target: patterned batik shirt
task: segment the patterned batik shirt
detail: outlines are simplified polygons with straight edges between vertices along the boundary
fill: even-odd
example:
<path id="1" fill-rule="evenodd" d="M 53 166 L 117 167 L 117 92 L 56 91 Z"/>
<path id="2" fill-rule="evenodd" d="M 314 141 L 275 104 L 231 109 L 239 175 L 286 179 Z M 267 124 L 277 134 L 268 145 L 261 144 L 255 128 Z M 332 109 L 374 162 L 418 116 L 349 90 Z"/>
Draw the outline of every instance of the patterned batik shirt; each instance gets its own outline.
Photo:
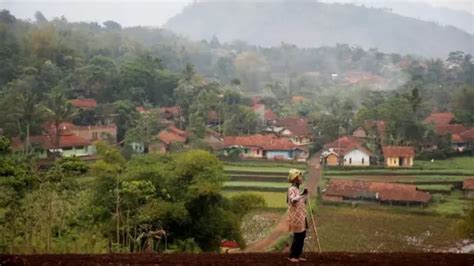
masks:
<path id="1" fill-rule="evenodd" d="M 302 232 L 306 230 L 306 209 L 305 202 L 307 197 L 300 195 L 299 189 L 295 186 L 292 185 L 288 190 L 288 199 L 289 227 L 289 231 L 296 233 Z"/>

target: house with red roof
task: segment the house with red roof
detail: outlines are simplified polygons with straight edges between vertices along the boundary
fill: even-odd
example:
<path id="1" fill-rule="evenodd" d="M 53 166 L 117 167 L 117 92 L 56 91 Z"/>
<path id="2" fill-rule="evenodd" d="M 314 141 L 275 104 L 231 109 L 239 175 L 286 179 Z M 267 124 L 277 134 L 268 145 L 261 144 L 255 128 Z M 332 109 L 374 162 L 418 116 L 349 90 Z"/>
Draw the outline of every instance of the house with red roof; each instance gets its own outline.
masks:
<path id="1" fill-rule="evenodd" d="M 462 189 L 464 190 L 464 194 L 466 198 L 474 198 L 474 178 L 468 178 L 463 180 L 463 185 Z"/>
<path id="2" fill-rule="evenodd" d="M 170 149 L 172 144 L 177 143 L 179 143 L 183 145 L 187 143 L 188 137 L 188 133 L 184 131 L 179 129 L 173 125 L 171 125 L 164 130 L 160 131 L 156 137 L 156 139 L 159 141 L 154 143 L 149 147 L 149 152 L 155 152 L 155 151 L 163 153 L 168 152 Z"/>
<path id="3" fill-rule="evenodd" d="M 277 120 L 272 128 L 274 132 L 280 136 L 285 137 L 292 141 L 295 144 L 300 146 L 312 144 L 312 132 L 310 122 L 308 119 L 299 117 L 284 117 L 286 118 L 281 118 Z"/>
<path id="4" fill-rule="evenodd" d="M 332 142 L 328 143 L 324 145 L 323 150 L 321 158 L 325 166 L 336 166 L 340 165 L 347 166 L 370 166 L 370 158 L 374 155 L 370 150 L 363 146 L 363 140 L 360 138 L 352 136 L 344 136 Z"/>
<path id="5" fill-rule="evenodd" d="M 97 107 L 97 103 L 95 99 L 73 99 L 68 101 L 73 105 L 73 107 L 80 109 L 87 110 L 95 109 Z"/>
<path id="6" fill-rule="evenodd" d="M 414 147 L 410 146 L 383 146 L 382 150 L 384 158 L 384 162 L 385 166 L 390 167 L 413 167 L 413 161 L 415 156 L 415 152 Z"/>
<path id="7" fill-rule="evenodd" d="M 474 141 L 473 130 L 472 128 L 468 128 L 461 124 L 455 123 L 455 115 L 449 111 L 444 113 L 433 113 L 428 116 L 424 121 L 425 124 L 432 126 L 436 134 L 443 136 L 446 135 L 450 135 L 453 149 L 461 152 L 470 147 Z"/>
<path id="8" fill-rule="evenodd" d="M 81 137 L 88 140 L 93 144 L 99 141 L 106 142 L 113 145 L 116 144 L 117 138 L 117 128 L 115 124 L 103 125 L 98 125 L 78 126 L 67 122 L 59 124 L 60 130 L 65 131 L 72 133 L 77 136 Z M 50 125 L 50 131 L 54 131 L 54 125 Z"/>
<path id="9" fill-rule="evenodd" d="M 131 142 L 130 145 L 132 149 L 135 153 L 141 154 L 148 153 L 153 153 L 157 152 L 160 153 L 164 153 L 169 152 L 173 144 L 177 144 L 178 143 L 184 145 L 188 142 L 188 133 L 184 131 L 179 129 L 173 125 L 169 125 L 168 127 L 158 133 L 153 139 L 151 143 L 137 142 Z"/>
<path id="10" fill-rule="evenodd" d="M 29 140 L 30 148 L 37 153 L 40 159 L 47 158 L 54 154 L 58 154 L 63 157 L 73 157 L 71 156 L 82 157 L 89 156 L 95 154 L 95 148 L 89 140 L 75 134 L 67 128 L 60 129 L 59 137 L 58 137 L 55 130 L 45 130 L 42 135 L 36 135 L 30 136 Z M 12 149 L 16 151 L 20 151 L 25 149 L 26 141 L 17 137 L 12 139 Z"/>
<path id="11" fill-rule="evenodd" d="M 240 246 L 236 241 L 230 240 L 222 240 L 220 244 L 221 252 L 224 253 L 230 253 L 237 252 L 240 250 Z"/>
<path id="12" fill-rule="evenodd" d="M 455 116 L 452 112 L 444 112 L 440 113 L 432 113 L 422 122 L 425 124 L 442 125 L 446 125 L 451 124 L 454 122 Z"/>
<path id="13" fill-rule="evenodd" d="M 307 150 L 295 144 L 287 138 L 283 138 L 275 135 L 269 134 L 264 135 L 260 134 L 253 134 L 255 135 L 243 136 L 228 136 L 224 137 L 223 145 L 224 155 L 229 154 L 232 149 L 240 149 L 240 157 L 248 159 L 258 159 L 281 160 L 289 160 L 306 161 L 308 154 Z"/>
<path id="14" fill-rule="evenodd" d="M 382 182 L 370 182 L 354 180 L 341 180 L 333 179 L 323 191 L 323 200 L 336 202 L 351 201 L 369 201 L 387 204 L 405 205 L 409 206 L 414 204 L 424 206 L 429 203 L 432 197 L 428 192 L 418 191 L 416 185 L 401 184 Z"/>

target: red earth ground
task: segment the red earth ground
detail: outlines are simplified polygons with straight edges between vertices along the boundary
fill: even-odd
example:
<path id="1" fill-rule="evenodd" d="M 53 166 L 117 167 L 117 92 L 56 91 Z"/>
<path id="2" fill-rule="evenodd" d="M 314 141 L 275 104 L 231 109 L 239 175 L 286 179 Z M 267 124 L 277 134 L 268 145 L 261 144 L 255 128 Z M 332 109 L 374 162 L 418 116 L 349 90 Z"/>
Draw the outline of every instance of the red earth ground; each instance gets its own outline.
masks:
<path id="1" fill-rule="evenodd" d="M 454 265 L 458 266 L 467 265 L 471 266 L 474 265 L 474 255 L 466 254 L 438 253 L 334 253 L 330 252 L 319 255 L 316 253 L 309 253 L 304 255 L 308 259 L 306 262 L 294 263 L 287 261 L 286 254 L 280 253 L 248 253 L 226 254 L 99 254 L 95 255 L 79 254 L 43 255 L 0 255 L 0 266 L 19 265 L 46 265 L 50 266 L 55 265 L 237 265 L 241 266 L 252 265 L 363 265 L 414 265 L 418 266 L 425 265 Z"/>

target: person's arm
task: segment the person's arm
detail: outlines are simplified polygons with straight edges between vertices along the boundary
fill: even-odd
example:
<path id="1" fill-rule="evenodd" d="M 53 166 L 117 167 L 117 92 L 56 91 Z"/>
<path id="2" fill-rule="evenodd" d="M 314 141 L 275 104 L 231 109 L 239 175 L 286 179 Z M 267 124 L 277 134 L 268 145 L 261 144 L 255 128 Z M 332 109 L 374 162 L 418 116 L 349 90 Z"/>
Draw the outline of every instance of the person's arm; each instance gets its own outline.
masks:
<path id="1" fill-rule="evenodd" d="M 306 194 L 301 195 L 299 194 L 299 190 L 296 188 L 290 188 L 289 193 L 289 199 L 291 203 L 295 203 L 302 199 L 304 199 L 306 196 Z"/>

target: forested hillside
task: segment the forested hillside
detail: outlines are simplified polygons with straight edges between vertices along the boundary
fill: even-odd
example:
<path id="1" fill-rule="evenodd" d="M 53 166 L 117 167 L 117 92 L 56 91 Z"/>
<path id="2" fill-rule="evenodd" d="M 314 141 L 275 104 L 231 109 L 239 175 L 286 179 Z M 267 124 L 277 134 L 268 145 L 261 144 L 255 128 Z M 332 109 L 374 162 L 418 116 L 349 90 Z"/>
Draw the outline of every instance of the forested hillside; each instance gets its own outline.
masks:
<path id="1" fill-rule="evenodd" d="M 237 40 L 242 40 L 253 44 L 265 46 L 277 46 L 282 42 L 294 44 L 303 47 L 333 46 L 339 43 L 344 43 L 353 46 L 359 46 L 365 49 L 376 48 L 383 52 L 421 55 L 432 57 L 442 57 L 451 51 L 456 50 L 472 53 L 474 36 L 456 28 L 436 25 L 435 23 L 422 21 L 387 12 L 380 9 L 362 7 L 353 5 L 331 4 L 303 1 L 252 2 L 248 1 L 198 2 L 185 8 L 182 13 L 170 19 L 165 27 L 194 40 L 211 39 L 215 34 L 221 41 L 230 42 Z"/>
<path id="2" fill-rule="evenodd" d="M 64 18 L 48 20 L 38 11 L 35 23 L 18 20 L 7 11 L 2 11 L 0 15 L 1 49 L 0 83 L 2 98 L 0 124 L 6 134 L 13 136 L 27 129 L 18 126 L 19 105 L 11 105 L 20 93 L 31 91 L 32 101 L 45 101 L 47 94 L 54 90 L 62 91 L 67 98 L 95 98 L 101 105 L 101 112 L 122 114 L 118 117 L 119 141 L 124 138 L 126 127 L 131 127 L 134 107 L 146 105 L 155 106 L 170 106 L 186 102 L 196 96 L 204 88 L 211 91 L 213 96 L 202 96 L 202 100 L 211 99 L 223 91 L 244 93 L 248 96 L 259 95 L 267 98 L 267 105 L 281 115 L 311 114 L 325 113 L 333 101 L 342 102 L 349 100 L 354 111 L 361 107 L 371 90 L 379 90 L 388 95 L 411 91 L 416 86 L 424 102 L 420 116 L 426 115 L 432 110 L 452 110 L 457 96 L 465 86 L 473 86 L 472 56 L 459 52 L 446 53 L 443 60 L 431 60 L 404 55 L 383 53 L 375 49 L 366 50 L 343 44 L 332 47 L 304 48 L 286 44 L 271 48 L 264 48 L 243 43 L 221 44 L 216 37 L 210 41 L 192 42 L 165 30 L 139 27 L 123 28 L 116 22 L 108 21 L 101 25 L 94 23 L 70 23 Z M 176 88 L 190 82 L 200 89 L 188 94 L 186 100 Z M 212 110 L 212 106 L 196 103 L 196 106 L 186 106 L 184 110 L 205 107 L 200 113 L 201 120 L 206 120 L 206 110 Z M 292 104 L 292 96 L 305 96 L 308 101 L 297 105 Z M 32 133 L 40 131 L 39 122 L 45 119 L 37 116 L 38 123 L 31 123 Z"/>

